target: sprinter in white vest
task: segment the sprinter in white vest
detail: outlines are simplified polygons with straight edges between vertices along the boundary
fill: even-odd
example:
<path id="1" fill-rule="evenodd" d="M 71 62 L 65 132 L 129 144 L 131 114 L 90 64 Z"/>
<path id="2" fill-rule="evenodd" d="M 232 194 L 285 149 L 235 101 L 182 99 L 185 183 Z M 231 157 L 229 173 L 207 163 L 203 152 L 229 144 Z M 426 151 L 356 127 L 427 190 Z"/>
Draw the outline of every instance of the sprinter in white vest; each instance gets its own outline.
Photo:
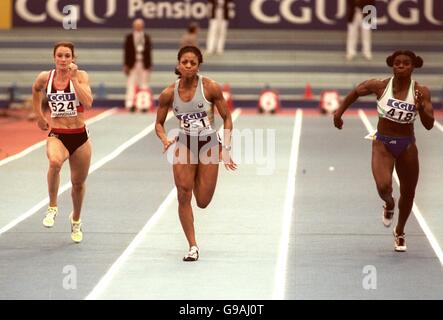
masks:
<path id="1" fill-rule="evenodd" d="M 199 257 L 199 249 L 197 245 L 195 234 L 193 212 L 191 204 L 192 195 L 194 194 L 197 206 L 201 208 L 207 208 L 214 194 L 218 175 L 219 161 L 223 160 L 226 170 L 235 170 L 238 166 L 231 160 L 231 134 L 233 126 L 231 116 L 219 84 L 209 78 L 199 75 L 199 67 L 203 61 L 203 57 L 199 49 L 193 46 L 187 46 L 180 49 L 178 56 L 178 64 L 176 69 L 179 79 L 165 89 L 160 95 L 156 123 L 156 132 L 163 145 L 163 152 L 166 152 L 174 143 L 173 156 L 173 169 L 174 179 L 177 189 L 179 218 L 189 245 L 189 250 L 184 257 L 183 261 L 196 261 Z M 178 136 L 168 137 L 165 131 L 164 124 L 168 113 L 171 108 L 179 123 Z M 224 131 L 223 136 L 223 144 L 218 136 L 214 121 L 214 106 L 223 120 Z"/>
<path id="2" fill-rule="evenodd" d="M 379 196 L 385 203 L 382 215 L 382 222 L 387 228 L 391 225 L 395 209 L 395 201 L 393 195 L 392 180 L 394 166 L 397 172 L 400 183 L 400 196 L 398 202 L 398 208 L 399 212 L 397 224 L 393 229 L 394 241 L 394 250 L 400 252 L 406 251 L 405 226 L 412 209 L 419 172 L 418 150 L 415 142 L 414 129 L 414 121 L 418 115 L 423 126 L 428 130 L 432 129 L 434 124 L 434 118 L 430 92 L 428 88 L 419 84 L 410 77 L 415 68 L 422 68 L 423 60 L 413 52 L 408 50 L 399 50 L 387 57 L 386 62 L 388 66 L 393 68 L 393 76 L 384 80 L 375 79 L 364 81 L 348 94 L 334 115 L 334 125 L 340 130 L 343 126 L 342 116 L 346 109 L 361 96 L 372 94 L 377 95 L 377 108 L 379 117 L 377 127 L 377 132 L 373 135 L 372 154 L 372 170 Z"/>

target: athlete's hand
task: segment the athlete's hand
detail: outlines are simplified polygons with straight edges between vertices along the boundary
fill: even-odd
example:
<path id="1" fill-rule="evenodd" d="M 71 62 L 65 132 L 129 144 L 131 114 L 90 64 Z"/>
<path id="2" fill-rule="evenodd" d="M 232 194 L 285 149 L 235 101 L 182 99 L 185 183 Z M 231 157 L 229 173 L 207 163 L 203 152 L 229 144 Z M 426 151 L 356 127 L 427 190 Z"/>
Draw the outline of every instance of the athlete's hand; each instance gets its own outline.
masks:
<path id="1" fill-rule="evenodd" d="M 171 145 L 175 143 L 177 141 L 177 137 L 173 140 L 167 140 L 163 141 L 163 153 L 165 153 Z"/>
<path id="2" fill-rule="evenodd" d="M 40 129 L 45 131 L 49 129 L 49 125 L 47 121 L 43 118 L 39 118 L 37 121 L 37 124 Z"/>
<path id="3" fill-rule="evenodd" d="M 417 111 L 423 110 L 424 106 L 423 105 L 423 93 L 416 89 L 414 99 L 415 97 L 415 103 Z"/>
<path id="4" fill-rule="evenodd" d="M 237 169 L 237 165 L 232 159 L 230 155 L 230 152 L 224 148 L 223 147 L 220 153 L 220 157 L 226 169 L 226 170 L 230 171 L 229 170 L 233 171 Z"/>
<path id="5" fill-rule="evenodd" d="M 72 63 L 68 66 L 68 68 L 71 80 L 72 79 L 76 79 L 77 77 L 78 66 L 76 64 Z"/>
<path id="6" fill-rule="evenodd" d="M 333 119 L 334 125 L 336 128 L 341 129 L 342 129 L 343 125 L 343 121 L 341 117 L 342 116 L 340 116 L 336 113 L 334 113 Z"/>

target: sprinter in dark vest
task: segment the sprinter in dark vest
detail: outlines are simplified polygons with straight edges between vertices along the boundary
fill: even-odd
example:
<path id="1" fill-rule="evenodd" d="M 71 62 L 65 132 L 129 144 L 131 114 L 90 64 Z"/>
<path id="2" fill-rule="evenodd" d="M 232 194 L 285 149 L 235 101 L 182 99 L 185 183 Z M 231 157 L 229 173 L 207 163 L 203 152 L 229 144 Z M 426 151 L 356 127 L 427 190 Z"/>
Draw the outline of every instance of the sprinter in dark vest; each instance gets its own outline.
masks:
<path id="1" fill-rule="evenodd" d="M 85 182 L 88 174 L 91 158 L 91 145 L 88 135 L 88 131 L 85 125 L 84 111 L 92 107 L 93 98 L 86 71 L 78 70 L 75 60 L 74 45 L 69 42 L 61 42 L 54 46 L 53 55 L 56 69 L 40 72 L 32 87 L 34 111 L 37 117 L 38 125 L 41 130 L 50 130 L 47 140 L 47 155 L 49 162 L 49 168 L 47 176 L 49 196 L 49 203 L 43 225 L 49 228 L 53 226 L 58 212 L 57 197 L 60 181 L 60 171 L 64 162 L 69 159 L 72 187 L 72 194 L 73 209 L 69 217 L 71 225 L 71 237 L 73 241 L 79 243 L 83 238 L 80 215 L 85 191 Z M 42 111 L 42 93 L 43 88 L 48 101 L 51 118 L 49 124 Z"/>

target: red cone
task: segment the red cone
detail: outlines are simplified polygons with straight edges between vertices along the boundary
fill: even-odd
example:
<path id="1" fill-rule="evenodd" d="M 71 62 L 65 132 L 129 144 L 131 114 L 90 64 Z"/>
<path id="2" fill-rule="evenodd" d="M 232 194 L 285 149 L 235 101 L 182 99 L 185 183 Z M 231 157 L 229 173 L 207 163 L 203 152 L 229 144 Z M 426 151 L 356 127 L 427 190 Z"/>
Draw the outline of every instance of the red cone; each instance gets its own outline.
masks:
<path id="1" fill-rule="evenodd" d="M 304 96 L 304 100 L 309 100 L 313 99 L 313 95 L 311 86 L 309 82 L 306 84 Z"/>

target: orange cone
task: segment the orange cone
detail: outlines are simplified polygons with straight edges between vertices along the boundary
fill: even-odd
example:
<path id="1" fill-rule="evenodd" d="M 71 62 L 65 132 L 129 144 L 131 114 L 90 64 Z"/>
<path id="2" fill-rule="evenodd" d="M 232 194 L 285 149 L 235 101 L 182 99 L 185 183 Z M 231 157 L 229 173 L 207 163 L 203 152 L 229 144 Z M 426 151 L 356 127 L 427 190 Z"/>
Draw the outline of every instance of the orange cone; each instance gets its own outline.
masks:
<path id="1" fill-rule="evenodd" d="M 304 100 L 309 100 L 313 99 L 312 87 L 311 86 L 309 82 L 306 84 L 304 96 Z"/>

